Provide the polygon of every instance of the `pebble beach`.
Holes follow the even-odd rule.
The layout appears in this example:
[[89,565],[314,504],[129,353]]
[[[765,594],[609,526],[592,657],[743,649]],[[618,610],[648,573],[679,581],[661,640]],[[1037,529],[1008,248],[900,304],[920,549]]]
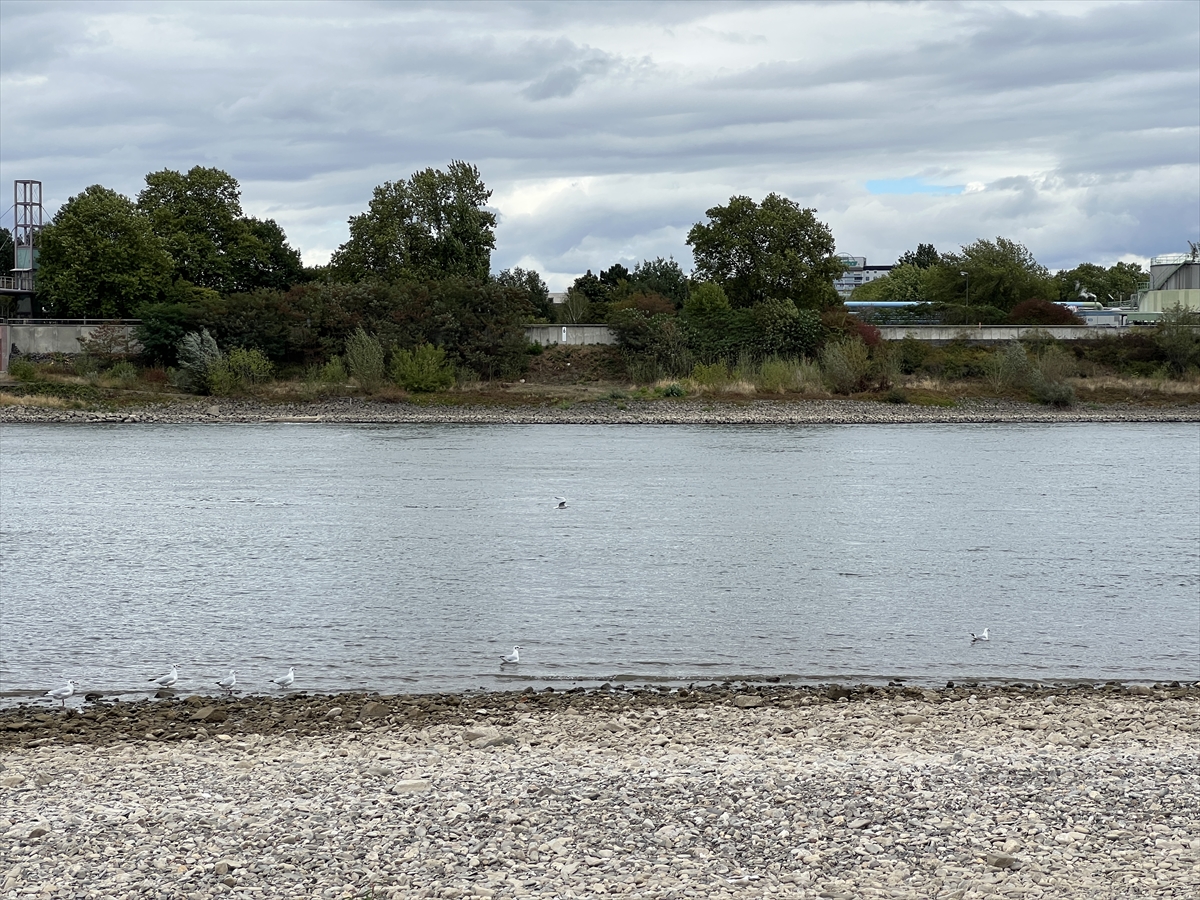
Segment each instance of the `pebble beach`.
[[0,898],[73,898],[742,897],[843,898],[1193,898],[1200,892],[1200,686],[824,687],[737,684],[702,688],[395,696],[196,697],[87,703],[65,710],[30,704],[0,711]]

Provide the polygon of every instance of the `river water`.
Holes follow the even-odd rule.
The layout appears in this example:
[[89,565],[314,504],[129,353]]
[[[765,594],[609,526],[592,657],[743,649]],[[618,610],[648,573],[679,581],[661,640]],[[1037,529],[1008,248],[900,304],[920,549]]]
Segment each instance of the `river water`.
[[[263,691],[291,664],[299,690],[407,692],[635,683],[688,683],[778,676],[783,682],[993,680],[1195,680],[1200,678],[1200,430],[1193,424],[805,426],[271,426],[6,426],[0,436],[0,537],[3,543],[0,691],[12,702],[73,677],[82,690],[139,692],[150,677],[177,663],[182,691],[205,693],[232,668],[246,691]],[[515,644],[522,647],[519,666],[498,665]],[[987,627],[992,640],[972,644],[969,634]]]

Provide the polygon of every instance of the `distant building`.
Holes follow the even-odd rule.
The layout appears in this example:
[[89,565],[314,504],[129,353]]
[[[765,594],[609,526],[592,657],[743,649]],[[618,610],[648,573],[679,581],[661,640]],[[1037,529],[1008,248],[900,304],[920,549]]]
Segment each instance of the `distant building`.
[[855,288],[861,285],[885,276],[892,270],[894,266],[867,266],[865,257],[859,257],[840,254],[839,258],[847,268],[846,272],[839,278],[834,281],[834,287],[843,300],[849,298]]

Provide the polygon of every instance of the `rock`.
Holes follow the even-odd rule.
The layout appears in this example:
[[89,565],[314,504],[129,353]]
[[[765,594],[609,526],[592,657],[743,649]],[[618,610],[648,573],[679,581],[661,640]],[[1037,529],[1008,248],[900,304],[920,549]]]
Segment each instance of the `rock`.
[[869,820],[862,818],[857,818],[846,824],[847,829],[855,830],[863,828],[870,824]]
[[362,721],[367,721],[368,719],[381,718],[390,714],[390,710],[388,706],[383,703],[376,701],[368,701],[361,709],[357,718]]
[[1010,869],[1017,867],[1020,861],[1015,857],[1006,853],[993,852],[989,852],[986,857],[986,864],[991,867],[997,868]]
[[906,714],[899,717],[899,721],[904,724],[922,724],[928,721],[925,716],[917,714]]
[[335,719],[341,716],[343,712],[342,707],[337,707],[335,706],[328,710],[323,716],[324,720],[330,720]]
[[409,779],[395,782],[390,789],[393,794],[406,794],[423,792],[428,790],[432,787],[430,781],[426,779]]
[[227,720],[228,714],[224,708],[212,706],[205,706],[195,711],[190,717],[192,721],[211,723],[219,723]]
[[760,707],[764,705],[764,700],[760,697],[756,695],[739,695],[732,700],[735,707],[744,709]]
[[6,787],[18,787],[25,782],[26,778],[20,774],[13,774],[11,775],[7,775],[0,779],[0,784]]
[[827,698],[835,701],[850,698],[851,692],[849,689],[843,686],[834,685],[829,687],[826,691]]
[[49,833],[49,829],[40,825],[32,828],[28,833],[27,837],[30,839],[41,837]]
[[226,859],[221,859],[214,866],[214,873],[218,876],[226,876],[232,869],[236,867],[236,863]]
[[205,413],[210,416],[220,416],[220,407],[216,405],[210,405],[205,409]]

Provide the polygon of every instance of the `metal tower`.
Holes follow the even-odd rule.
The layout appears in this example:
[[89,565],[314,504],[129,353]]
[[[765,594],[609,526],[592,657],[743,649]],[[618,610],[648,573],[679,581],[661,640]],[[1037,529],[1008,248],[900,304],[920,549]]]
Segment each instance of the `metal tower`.
[[13,288],[17,291],[32,294],[35,288],[35,278],[38,265],[38,253],[40,233],[43,227],[42,185],[41,181],[17,180],[14,184],[14,265],[12,270]]

